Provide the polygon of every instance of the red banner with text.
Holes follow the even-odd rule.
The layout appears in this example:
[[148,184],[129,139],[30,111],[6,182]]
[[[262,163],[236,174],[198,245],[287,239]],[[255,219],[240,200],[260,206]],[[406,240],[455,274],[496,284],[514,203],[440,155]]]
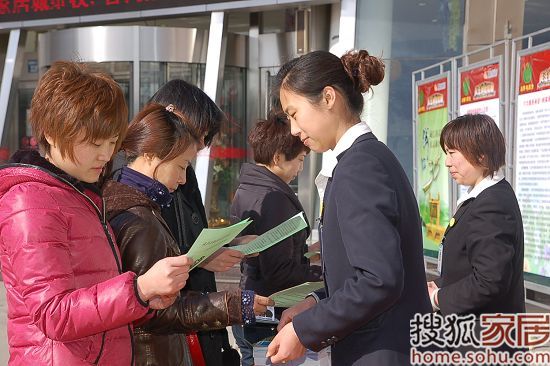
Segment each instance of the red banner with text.
[[548,49],[543,51],[534,53],[520,57],[519,91],[519,94],[525,94],[543,90],[550,89],[550,49]]
[[448,93],[448,82],[447,78],[442,78],[418,86],[418,112],[419,114],[433,110],[439,109],[447,107]]
[[460,104],[465,104],[492,99],[499,98],[499,62],[475,68],[460,73]]
[[69,17],[136,11],[185,6],[208,5],[214,3],[228,2],[232,0],[123,0],[0,0],[0,22],[8,22],[45,19]]

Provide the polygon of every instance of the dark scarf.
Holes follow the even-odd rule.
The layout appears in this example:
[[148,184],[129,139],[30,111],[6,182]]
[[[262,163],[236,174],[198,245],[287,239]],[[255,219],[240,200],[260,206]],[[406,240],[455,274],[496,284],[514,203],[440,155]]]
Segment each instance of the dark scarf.
[[158,181],[126,166],[121,169],[121,173],[118,179],[118,182],[125,184],[134,188],[143,193],[162,208],[169,207],[172,200],[172,197],[167,187]]

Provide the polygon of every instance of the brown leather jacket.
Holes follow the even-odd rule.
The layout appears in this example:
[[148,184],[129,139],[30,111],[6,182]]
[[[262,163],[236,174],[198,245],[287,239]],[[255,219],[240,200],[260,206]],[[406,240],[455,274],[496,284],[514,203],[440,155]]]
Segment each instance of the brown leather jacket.
[[[237,289],[233,291],[218,292],[206,294],[192,291],[182,291],[181,295],[175,303],[166,309],[158,311],[151,319],[134,329],[135,345],[135,365],[164,365],[168,366],[192,365],[184,333],[195,330],[207,330],[224,328],[229,325],[242,323],[241,302],[241,292]],[[102,189],[106,204],[107,216],[116,236],[116,241],[120,249],[124,271],[132,271],[140,275],[147,271],[157,261],[168,256],[180,255],[179,247],[161,215],[159,206],[145,195],[132,187],[113,181],[108,181]]]

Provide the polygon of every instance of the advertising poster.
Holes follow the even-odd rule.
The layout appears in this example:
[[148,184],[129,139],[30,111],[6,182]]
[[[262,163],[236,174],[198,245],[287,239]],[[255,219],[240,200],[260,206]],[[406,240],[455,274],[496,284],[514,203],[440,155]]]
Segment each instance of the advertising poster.
[[523,218],[525,253],[524,270],[529,273],[550,278],[550,49],[540,51],[520,56],[518,65],[516,78],[518,87],[515,158],[515,188]]
[[[459,103],[459,115],[474,114],[485,114],[491,117],[503,132],[501,119],[500,106],[500,76],[501,74],[499,61],[490,62],[480,66],[473,65],[459,70],[460,85],[458,85],[460,98]],[[465,186],[459,185],[459,197],[467,193],[469,187]]]
[[439,144],[440,133],[444,125],[448,122],[449,94],[449,79],[447,75],[434,80],[417,85],[417,127],[416,131],[417,151],[417,196],[422,223],[424,249],[426,255],[437,257],[438,249],[446,227],[449,221],[449,179],[445,163],[445,155]]
[[499,61],[487,65],[475,67],[459,71],[460,79],[459,89],[460,95],[459,111],[460,115],[471,114],[485,114],[490,116],[502,130],[500,118],[500,94],[499,90],[500,82],[500,72]]

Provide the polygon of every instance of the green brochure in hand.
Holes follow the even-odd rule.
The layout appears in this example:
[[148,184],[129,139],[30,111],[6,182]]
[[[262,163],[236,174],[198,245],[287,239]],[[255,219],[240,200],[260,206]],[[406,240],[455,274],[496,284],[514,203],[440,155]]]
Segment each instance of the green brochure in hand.
[[275,293],[269,296],[275,303],[275,307],[291,307],[305,299],[305,297],[311,293],[324,287],[324,281],[318,282],[307,282]]
[[228,227],[212,229],[207,228],[203,229],[186,255],[194,260],[194,262],[191,269],[193,269],[224,245],[231,241],[245,228],[253,221],[249,219],[247,219]]
[[260,252],[274,245],[308,226],[301,211],[300,213],[290,218],[284,222],[266,232],[250,242],[245,244],[231,247],[231,249],[237,250],[246,255]]

